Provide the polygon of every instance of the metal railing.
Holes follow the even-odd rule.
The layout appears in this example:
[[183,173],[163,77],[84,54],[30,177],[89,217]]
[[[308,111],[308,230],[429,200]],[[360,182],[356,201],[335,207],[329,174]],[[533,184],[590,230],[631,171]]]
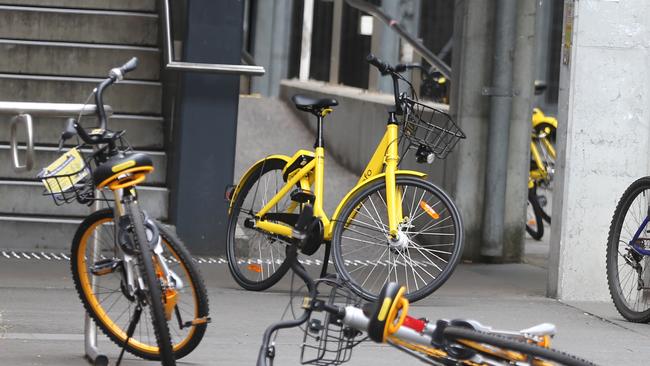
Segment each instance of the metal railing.
[[172,70],[198,72],[208,73],[227,74],[241,75],[260,76],[265,74],[265,70],[263,66],[249,65],[217,64],[198,63],[174,61],[173,56],[173,46],[171,32],[171,21],[169,0],[162,0],[163,6],[164,40],[165,45],[166,68]]
[[[7,115],[13,117],[9,120],[10,128],[10,145],[13,169],[17,172],[24,172],[29,171],[33,168],[34,158],[34,130],[32,116],[61,117],[69,117],[75,115],[90,115],[96,113],[96,107],[92,105],[53,103],[11,102],[0,102],[0,116]],[[25,131],[25,159],[21,162],[19,150],[19,146],[22,145],[18,140],[18,130],[21,123],[24,127]],[[108,115],[112,114],[112,108],[109,106],[105,106]]]

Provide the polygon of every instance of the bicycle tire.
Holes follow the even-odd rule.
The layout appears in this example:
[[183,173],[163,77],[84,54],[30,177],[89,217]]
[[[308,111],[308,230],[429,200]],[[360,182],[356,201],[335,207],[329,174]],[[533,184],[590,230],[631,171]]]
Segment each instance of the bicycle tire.
[[559,363],[560,365],[571,366],[594,366],[595,364],[591,362],[570,354],[550,348],[546,348],[533,344],[508,338],[504,336],[474,330],[467,328],[450,326],[444,329],[444,338],[456,341],[461,340],[473,341],[479,343],[487,344],[507,350],[511,350],[531,356],[538,357],[545,360]]
[[[264,264],[259,265],[262,269],[261,275],[254,279],[248,278],[246,273],[240,264],[248,268],[247,262],[253,260],[251,257],[243,258],[238,254],[238,230],[244,231],[243,225],[238,222],[242,212],[242,207],[253,187],[268,173],[274,174],[281,179],[282,171],[286,164],[285,160],[277,158],[268,158],[256,167],[247,178],[239,183],[241,187],[232,205],[229,213],[227,239],[227,248],[228,266],[233,279],[243,288],[250,291],[263,291],[273,286],[286,274],[290,267],[284,249],[281,254],[276,247],[276,254],[285,256],[281,263],[276,267],[273,255],[274,245],[270,236],[260,240],[259,247],[260,258],[262,254],[262,241],[267,240],[265,250],[268,249],[272,259],[268,267],[270,273],[271,266],[274,272],[264,279]],[[250,211],[253,211],[260,185],[253,192],[253,200]],[[284,179],[277,183],[284,185]],[[264,261],[263,257],[258,260]],[[250,229],[251,233],[255,229]]]
[[[414,236],[412,231],[407,235],[409,243],[407,248],[403,249],[404,280],[391,280],[406,286],[407,290],[405,297],[411,302],[417,301],[431,294],[446,282],[453,272],[461,258],[464,237],[462,220],[458,210],[449,196],[435,185],[423,179],[409,176],[396,176],[396,186],[400,189],[407,187],[403,192],[403,207],[406,215],[417,212],[418,204],[410,204],[411,199],[406,196],[410,186],[415,187],[412,194],[414,203],[418,198],[422,202],[427,193],[438,201],[434,206],[441,203],[444,208],[439,210],[439,218],[440,222],[451,219],[452,225],[446,224],[440,228],[450,228],[447,233],[431,234],[434,239],[436,235],[453,236],[453,242],[445,245],[451,248],[445,253],[443,258],[440,250],[433,250],[429,248],[438,246],[443,249],[442,244],[427,244],[425,239],[420,240],[424,245],[415,242],[416,237],[420,235],[427,235],[424,230],[418,231]],[[366,199],[372,203],[372,197],[376,192],[381,197],[381,190],[385,188],[385,180],[381,179],[367,185],[347,201],[337,219],[332,238],[332,251],[336,270],[356,294],[369,301],[376,301],[384,281],[374,291],[374,286],[364,285],[367,280],[362,282],[354,277],[359,275],[352,275],[346,262],[355,260],[343,258],[342,238],[345,228],[358,224],[352,223],[353,211],[359,207],[357,212],[361,212]],[[414,283],[409,283],[407,263],[414,269],[414,265],[424,270],[421,264],[412,257],[425,257],[439,272],[434,276],[429,273],[426,281],[423,276],[418,278],[426,284],[421,288],[415,285],[415,291],[410,290]],[[369,265],[374,262],[374,269],[381,261],[383,254],[375,261],[367,261],[370,254],[364,253],[367,258],[361,258]],[[440,264],[436,263],[426,256],[436,252],[440,255],[431,256],[437,262],[439,257],[446,263],[442,269]],[[397,265],[401,260],[396,257],[401,254],[397,252],[395,256],[395,276],[399,277]],[[386,240],[388,233],[377,230],[379,239]],[[418,280],[413,270],[411,282],[415,281],[416,285]],[[393,252],[389,242],[386,251]],[[414,225],[415,217],[407,225]],[[422,195],[420,196],[417,189],[421,189]],[[404,204],[412,206],[410,210]],[[380,207],[376,212],[383,212]],[[374,272],[373,268],[368,276]],[[379,276],[384,269],[380,269]],[[430,263],[423,262],[424,266]],[[392,275],[389,269],[388,276]],[[366,240],[368,242],[375,239]]]
[[[112,229],[114,217],[112,209],[107,208],[95,212],[85,218],[78,228],[74,238],[71,250],[71,271],[76,290],[87,312],[97,325],[108,338],[119,346],[123,346],[125,338],[126,327],[120,327],[115,319],[105,319],[109,316],[108,311],[98,306],[103,301],[86,286],[92,279],[86,269],[85,256],[88,239],[97,228],[106,222]],[[157,226],[163,239],[163,242],[184,271],[187,278],[185,285],[190,287],[194,301],[191,305],[194,318],[200,318],[207,317],[209,313],[209,304],[206,290],[201,274],[185,246],[169,228],[156,221]],[[207,328],[207,324],[200,324],[192,327],[187,336],[174,344],[174,353],[176,360],[184,357],[193,351],[201,341]],[[144,359],[153,360],[159,360],[158,352],[153,350],[148,343],[131,339],[126,348],[128,352]]]
[[[644,323],[650,321],[650,304],[646,304],[648,308],[641,311],[633,309],[625,298],[624,292],[619,274],[620,270],[619,262],[619,246],[622,241],[628,247],[627,241],[632,239],[632,237],[621,240],[621,234],[625,219],[633,204],[637,197],[646,191],[650,192],[650,177],[643,177],[632,183],[623,194],[617,205],[611,222],[609,231],[606,258],[606,265],[608,284],[611,297],[618,312],[627,320],[633,322],[640,322]],[[633,234],[640,221],[634,221],[635,226],[626,230]],[[641,212],[647,214],[647,207]],[[641,270],[646,271],[647,266]],[[648,198],[644,204],[648,204]]]
[[165,315],[163,305],[164,301],[161,284],[155,270],[152,257],[154,251],[149,247],[144,222],[144,216],[136,202],[125,202],[125,207],[128,215],[130,215],[134,233],[133,237],[136,241],[136,251],[141,274],[145,282],[151,319],[158,345],[160,361],[163,366],[176,366],[169,329]]
[[528,192],[528,203],[526,203],[530,206],[526,209],[532,209],[533,216],[535,222],[531,222],[530,218],[528,218],[528,214],[527,212],[526,222],[525,224],[527,233],[534,239],[538,241],[543,237],[544,231],[544,227],[542,215],[540,206],[536,196],[534,188],[530,188]]

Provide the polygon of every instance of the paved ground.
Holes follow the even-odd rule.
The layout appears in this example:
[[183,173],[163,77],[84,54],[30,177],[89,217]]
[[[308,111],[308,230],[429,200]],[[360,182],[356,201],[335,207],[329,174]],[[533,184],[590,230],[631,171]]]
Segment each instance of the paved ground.
[[[622,320],[610,303],[562,303],[545,297],[548,238],[541,242],[528,241],[526,251],[526,264],[510,265],[461,265],[448,283],[433,295],[415,305],[411,313],[430,318],[472,318],[499,328],[519,329],[542,322],[552,322],[558,326],[559,333],[554,342],[556,347],[584,357],[603,365],[629,365],[646,364],[650,356],[650,324],[629,324]],[[51,365],[71,366],[87,364],[83,357],[83,310],[73,286],[66,260],[38,260],[0,256],[0,365]],[[267,325],[279,319],[287,303],[288,280],[283,282],[269,292],[253,293],[240,290],[229,277],[226,264],[200,264],[208,287],[213,321],[202,343],[195,352],[178,363],[182,365],[254,365],[262,333]],[[314,139],[292,115],[288,107],[276,101],[242,98],[235,177],[239,177],[245,168],[263,156],[262,151],[291,154],[298,148],[310,148]],[[372,344],[362,344],[354,353],[350,365],[393,365],[397,362],[407,365],[418,363],[389,348]],[[331,213],[335,203],[357,179],[330,158],[325,165],[329,175],[325,185],[329,197],[324,207]],[[299,363],[301,333],[287,331],[278,338],[278,365],[295,365]],[[102,336],[100,346],[113,361],[119,350]],[[128,357],[124,365],[156,365]]]
[[[541,322],[552,322],[558,326],[559,333],[554,342],[556,347],[590,359],[602,365],[643,364],[650,358],[650,325],[625,323],[608,303],[566,304],[544,297],[545,269],[529,265],[465,265],[460,266],[450,281],[431,297],[415,304],[411,313],[430,318],[472,318],[499,328],[519,329]],[[30,260],[0,257],[0,365],[53,365],[70,366],[87,364],[83,357],[83,312],[70,278],[67,261]],[[254,365],[262,333],[267,325],[279,319],[287,302],[288,280],[268,292],[256,293],[241,291],[230,278],[225,264],[200,264],[208,286],[213,320],[202,343],[196,351],[178,364],[184,365]],[[404,355],[387,347],[365,344],[355,351],[351,365],[393,365],[397,362],[412,364]],[[278,339],[279,365],[298,365],[300,333],[287,331]],[[114,360],[119,350],[102,336],[100,346]],[[123,365],[156,364],[129,358]]]

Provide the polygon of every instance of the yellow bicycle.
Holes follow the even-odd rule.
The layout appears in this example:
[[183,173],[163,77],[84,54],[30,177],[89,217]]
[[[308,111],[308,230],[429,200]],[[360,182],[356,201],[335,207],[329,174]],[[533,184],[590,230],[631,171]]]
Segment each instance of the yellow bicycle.
[[555,132],[557,128],[557,119],[551,116],[547,116],[538,108],[534,108],[532,118],[532,129],[530,146],[531,154],[531,164],[529,174],[528,191],[528,201],[526,230],[534,239],[539,240],[543,237],[544,227],[543,221],[551,224],[551,218],[546,209],[548,202],[547,194],[549,193],[554,173],[554,167],[556,156],[556,152],[550,138]]
[[[342,200],[331,217],[323,211],[325,149],[323,139],[323,120],[339,102],[333,99],[317,99],[299,95],[292,97],[296,107],[317,116],[317,137],[314,151],[300,150],[292,156],[271,155],[255,163],[243,176],[237,185],[225,193],[230,200],[227,249],[229,268],[236,282],[245,289],[259,291],[271,287],[281,279],[290,267],[286,259],[287,246],[297,242],[303,254],[312,255],[325,243],[324,273],[332,250],[334,264],[339,274],[359,296],[369,300],[375,299],[386,282],[393,281],[405,286],[407,298],[411,301],[421,299],[437,289],[448,279],[460,259],[463,243],[463,227],[459,212],[449,196],[442,190],[426,180],[424,173],[399,169],[400,153],[398,145],[402,145],[404,153],[414,149],[418,162],[431,162],[436,158],[443,159],[465,135],[446,113],[418,102],[412,86],[392,67],[369,54],[368,62],[393,79],[395,108],[389,112],[386,131],[375,152],[356,185]],[[304,205],[313,205],[313,215],[300,233],[294,229]],[[398,91],[400,79],[409,84],[412,98]]]

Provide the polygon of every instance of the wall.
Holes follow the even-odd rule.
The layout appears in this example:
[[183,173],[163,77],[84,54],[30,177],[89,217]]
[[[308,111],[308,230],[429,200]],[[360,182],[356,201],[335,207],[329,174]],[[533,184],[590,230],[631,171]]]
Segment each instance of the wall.
[[650,2],[645,0],[609,1],[582,0],[568,3],[574,5],[573,32],[567,35],[573,46],[563,52],[563,58],[568,57],[568,64],[563,61],[561,68],[558,141],[559,151],[556,186],[553,204],[554,218],[550,264],[549,293],[565,300],[609,300],[605,268],[605,251],[609,226],[616,203],[628,185],[638,178],[648,174],[648,136],[650,104],[649,93],[650,62],[648,55],[650,32]]

